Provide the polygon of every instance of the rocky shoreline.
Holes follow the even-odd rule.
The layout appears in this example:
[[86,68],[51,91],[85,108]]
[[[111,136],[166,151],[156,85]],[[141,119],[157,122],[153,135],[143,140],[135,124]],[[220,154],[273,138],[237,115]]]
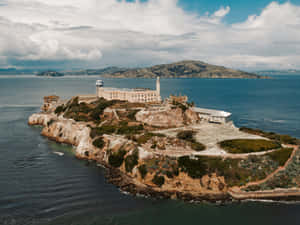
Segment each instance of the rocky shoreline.
[[[232,159],[216,157],[191,155],[190,157],[169,156],[159,153],[166,150],[152,151],[145,150],[151,141],[156,143],[155,147],[159,148],[159,142],[170,140],[185,149],[189,145],[196,143],[196,139],[185,143],[177,139],[171,139],[161,135],[152,134],[148,137],[150,133],[143,134],[137,131],[136,136],[132,136],[132,134],[120,135],[120,130],[124,130],[139,127],[138,122],[128,122],[135,125],[124,128],[120,127],[117,135],[111,132],[101,133],[100,137],[94,134],[95,132],[94,123],[89,121],[75,121],[74,119],[66,117],[68,110],[63,114],[57,113],[57,109],[60,105],[53,107],[47,102],[43,107],[43,112],[34,114],[29,117],[28,125],[39,125],[43,126],[41,134],[46,137],[59,143],[64,143],[76,146],[76,157],[80,159],[91,160],[96,162],[107,168],[106,180],[118,187],[123,191],[136,195],[149,196],[155,198],[180,199],[186,201],[194,201],[225,202],[234,200],[257,199],[270,199],[274,200],[283,199],[287,199],[292,200],[299,199],[300,191],[292,187],[283,189],[246,191],[241,189],[245,181],[250,182],[249,177],[243,182],[244,178],[236,178],[239,176],[247,176],[251,175],[253,181],[257,181],[259,176],[262,176],[262,170],[259,175],[251,174],[247,165],[252,160],[256,161],[249,167],[254,167],[252,171],[257,171],[262,165],[269,174],[275,169],[276,161],[270,161],[274,154],[274,150],[261,156],[261,159],[254,157],[260,157],[259,154],[256,156],[243,157],[240,159]],[[105,127],[102,122],[96,126],[107,130],[111,127]],[[71,101],[68,103],[62,103],[67,107],[75,103]],[[294,153],[299,151],[298,146],[294,146]],[[110,118],[111,114],[103,115],[106,119]],[[288,157],[294,157],[293,153]],[[290,164],[286,158],[286,164]],[[270,166],[268,160],[274,166]],[[216,169],[210,167],[214,165]]]

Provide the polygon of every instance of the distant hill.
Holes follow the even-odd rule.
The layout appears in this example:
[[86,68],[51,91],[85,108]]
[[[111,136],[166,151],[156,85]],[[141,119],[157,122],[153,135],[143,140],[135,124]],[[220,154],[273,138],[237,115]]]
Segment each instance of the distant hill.
[[74,71],[64,71],[63,73],[66,75],[100,75],[114,73],[118,72],[122,72],[126,70],[125,68],[113,67],[105,67],[107,68],[97,69],[90,69]]
[[212,65],[199,61],[182,61],[178,62],[169,64],[163,64],[150,67],[146,68],[142,68],[130,69],[104,74],[103,76],[107,77],[124,78],[153,78],[157,76],[168,78],[250,78],[255,79],[266,78],[268,77],[258,75],[253,73],[251,73],[230,69],[220,66]]
[[295,70],[289,69],[291,70],[271,70],[257,71],[256,73],[260,75],[300,75],[300,70]]
[[44,71],[39,73],[38,72],[37,76],[41,76],[52,77],[60,77],[64,76],[64,74],[56,71]]

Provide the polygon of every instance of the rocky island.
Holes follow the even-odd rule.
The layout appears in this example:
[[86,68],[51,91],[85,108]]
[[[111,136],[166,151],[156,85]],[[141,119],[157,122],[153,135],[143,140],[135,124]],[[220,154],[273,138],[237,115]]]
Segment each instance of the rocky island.
[[[75,154],[78,158],[97,162],[108,169],[107,177],[108,181],[120,187],[121,190],[135,194],[140,194],[149,196],[197,201],[201,200],[216,201],[251,199],[294,199],[300,196],[300,153],[299,149],[300,141],[287,135],[282,135],[249,128],[236,128],[230,118],[230,113],[214,110],[197,108],[193,103],[189,103],[187,96],[172,96],[162,101],[148,101],[144,98],[120,100],[118,96],[126,93],[119,90],[119,95],[114,95],[110,92],[111,99],[97,96],[76,96],[68,100],[63,101],[57,96],[45,96],[41,112],[31,115],[28,122],[31,125],[39,125],[43,126],[41,134],[55,141],[76,146]],[[141,93],[146,94],[140,90],[133,90],[134,95]]]
[[46,77],[60,77],[64,76],[64,74],[56,71],[45,71],[38,73],[37,76]]

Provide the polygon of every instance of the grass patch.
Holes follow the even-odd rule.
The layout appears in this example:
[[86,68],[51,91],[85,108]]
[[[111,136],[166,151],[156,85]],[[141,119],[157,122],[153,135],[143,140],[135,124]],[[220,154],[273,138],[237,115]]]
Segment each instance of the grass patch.
[[119,150],[119,151],[115,153],[111,153],[109,156],[108,161],[110,165],[116,168],[120,167],[122,164],[124,160],[124,156],[126,155],[126,151],[124,150]]
[[165,179],[164,176],[160,176],[156,174],[152,180],[153,183],[160,187],[165,183]]
[[201,143],[197,142],[194,137],[194,136],[196,133],[195,131],[189,130],[184,130],[186,131],[181,131],[177,133],[177,138],[185,141],[189,142],[191,148],[196,151],[201,151],[205,150],[206,146]]
[[142,135],[138,138],[137,139],[137,143],[140,145],[147,143],[151,138],[156,136],[157,137],[166,137],[166,135],[158,133],[154,133],[148,132]]
[[64,113],[65,109],[64,105],[59,105],[61,106],[56,107],[55,112],[54,110],[55,114],[60,115],[63,111]]
[[146,176],[148,171],[147,170],[147,166],[144,164],[138,167],[138,169],[140,174],[143,180]]
[[100,127],[91,128],[90,135],[91,138],[93,138],[97,136],[100,136],[104,134],[110,134],[114,133],[117,129],[117,127],[112,125],[103,125]]
[[219,143],[220,147],[226,150],[227,152],[236,154],[241,153],[248,153],[265,151],[280,148],[281,146],[278,142],[266,140],[256,139],[257,140],[249,139],[237,139],[233,140],[229,140],[223,141]]
[[248,133],[265,137],[272,140],[277,141],[284,144],[300,145],[300,140],[297,139],[288,135],[277,134],[273,132],[265,132],[259,129],[255,129],[244,127],[242,127],[238,130]]
[[278,162],[278,164],[283,167],[286,162],[290,157],[293,151],[293,149],[291,148],[284,148],[280,149],[280,150],[269,153],[267,155],[271,157],[272,160]]
[[104,139],[103,141],[103,137],[100,137],[98,138],[93,141],[93,145],[98,148],[103,148],[105,144]]
[[132,154],[126,157],[125,160],[125,168],[127,172],[132,172],[132,169],[138,164],[139,154],[138,156],[138,151],[139,150],[135,149]]
[[143,129],[144,131],[144,129],[143,125],[132,126],[128,126],[128,123],[126,121],[122,121],[119,125],[117,132],[117,134],[124,135],[139,134]]
[[135,115],[141,110],[130,110],[127,115],[127,118],[131,120],[136,121]]

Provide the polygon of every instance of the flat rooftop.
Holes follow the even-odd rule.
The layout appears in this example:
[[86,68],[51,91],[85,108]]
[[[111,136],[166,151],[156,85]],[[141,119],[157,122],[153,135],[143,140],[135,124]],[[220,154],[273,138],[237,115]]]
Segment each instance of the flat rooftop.
[[139,92],[152,91],[156,91],[151,89],[145,88],[131,88],[133,89],[129,88],[116,88],[110,87],[106,87],[102,89],[104,89],[104,91],[116,91],[131,92]]
[[231,116],[232,114],[228,112],[219,110],[207,109],[203,108],[193,107],[193,111],[197,112],[198,113],[204,114],[216,117],[224,117],[226,118]]

